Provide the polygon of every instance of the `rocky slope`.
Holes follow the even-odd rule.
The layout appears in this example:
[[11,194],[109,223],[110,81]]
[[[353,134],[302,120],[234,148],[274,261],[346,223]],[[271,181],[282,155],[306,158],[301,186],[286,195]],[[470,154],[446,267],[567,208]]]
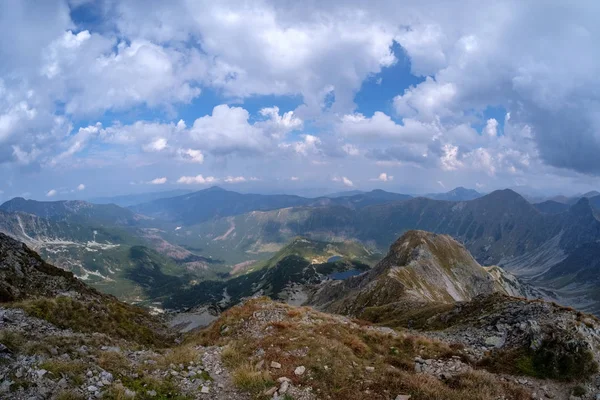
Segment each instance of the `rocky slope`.
[[438,235],[423,231],[409,231],[403,235],[391,246],[387,256],[370,271],[357,277],[353,277],[343,281],[327,282],[318,287],[309,300],[310,304],[332,311],[353,314],[365,308],[400,302],[411,303],[453,303],[459,301],[468,301],[479,295],[488,295],[496,292],[526,295],[525,288],[515,279],[507,279],[508,275],[497,270],[486,270],[477,263],[466,248],[447,235]]

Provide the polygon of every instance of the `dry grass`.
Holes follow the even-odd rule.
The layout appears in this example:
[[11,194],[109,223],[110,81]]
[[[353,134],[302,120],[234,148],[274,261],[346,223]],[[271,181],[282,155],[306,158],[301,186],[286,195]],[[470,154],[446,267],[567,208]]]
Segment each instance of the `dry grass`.
[[268,372],[263,370],[259,370],[250,364],[243,364],[232,371],[232,380],[235,386],[242,390],[258,396],[267,389],[274,385],[274,381]]
[[[278,377],[285,376],[291,379],[295,385],[311,386],[319,398],[351,400],[368,399],[389,399],[401,394],[410,394],[414,400],[446,399],[453,400],[475,400],[504,398],[518,400],[531,398],[527,392],[496,380],[494,376],[481,372],[467,373],[445,383],[428,375],[414,373],[414,359],[417,355],[424,358],[446,358],[459,354],[458,350],[443,343],[415,336],[385,334],[371,329],[367,326],[344,322],[335,317],[305,308],[295,308],[258,299],[233,308],[224,313],[218,321],[205,330],[187,340],[193,343],[227,345],[221,354],[225,365],[234,371],[234,379],[239,387],[254,394],[261,393]],[[258,326],[254,331],[262,333],[259,337],[252,337],[248,331],[256,319],[255,312],[276,312],[284,316],[283,320]],[[298,378],[293,372],[298,365],[305,365],[307,372]],[[272,360],[282,364],[281,370],[268,368]],[[255,368],[259,360],[265,361],[261,369]],[[375,372],[366,371],[367,366],[375,368]],[[259,348],[261,356],[256,356]]]
[[129,360],[122,354],[118,352],[114,351],[101,351],[98,357],[97,364],[103,369],[112,373],[116,375],[123,375],[131,368]]
[[187,365],[191,362],[198,362],[200,358],[200,354],[193,345],[188,345],[173,348],[166,351],[163,356],[157,359],[157,366],[164,369],[170,367],[168,366],[172,364],[177,365],[182,364]]
[[85,396],[82,395],[72,391],[61,391],[56,395],[55,400],[84,400]]

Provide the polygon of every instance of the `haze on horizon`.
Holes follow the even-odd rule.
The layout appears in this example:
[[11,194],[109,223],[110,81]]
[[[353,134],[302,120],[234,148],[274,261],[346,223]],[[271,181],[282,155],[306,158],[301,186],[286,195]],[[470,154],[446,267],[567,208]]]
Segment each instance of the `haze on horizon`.
[[330,192],[379,189],[402,193],[444,192],[460,185],[486,193],[504,187],[519,188],[524,192],[568,195],[598,189],[600,142],[599,98],[600,50],[599,2],[579,1],[576,6],[562,1],[533,2],[417,1],[380,1],[276,2],[141,1],[29,0],[0,3],[0,202],[16,196],[43,199],[87,198],[178,189],[199,190],[215,185],[234,191],[299,193],[319,188]]

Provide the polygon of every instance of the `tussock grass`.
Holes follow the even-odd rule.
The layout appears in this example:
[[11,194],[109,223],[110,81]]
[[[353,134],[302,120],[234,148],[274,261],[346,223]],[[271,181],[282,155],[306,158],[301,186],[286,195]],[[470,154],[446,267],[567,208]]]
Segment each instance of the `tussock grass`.
[[264,370],[259,370],[250,364],[248,363],[235,368],[232,373],[232,380],[235,386],[244,391],[257,395],[263,392],[274,385],[274,382],[269,373]]
[[14,352],[18,352],[22,350],[27,342],[27,341],[23,336],[16,332],[9,330],[2,330],[0,333],[0,342],[7,347],[10,351]]
[[118,352],[114,351],[101,351],[98,357],[97,362],[98,365],[105,370],[114,374],[121,375],[125,374],[131,367],[129,360],[122,354]]
[[172,364],[177,365],[182,364],[187,365],[191,362],[198,362],[200,354],[193,345],[184,345],[167,350],[163,356],[157,359],[157,367],[164,369],[170,367],[168,366]]
[[53,359],[52,360],[48,360],[40,364],[40,368],[46,370],[50,373],[55,377],[67,376],[70,379],[81,380],[82,376],[86,369],[86,364],[82,362],[77,360],[73,361],[69,361]]

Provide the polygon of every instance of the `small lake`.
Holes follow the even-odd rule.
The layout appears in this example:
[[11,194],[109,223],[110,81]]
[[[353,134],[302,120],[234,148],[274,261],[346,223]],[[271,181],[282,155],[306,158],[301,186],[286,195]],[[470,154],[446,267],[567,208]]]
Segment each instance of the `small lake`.
[[334,273],[329,275],[328,278],[335,280],[344,280],[357,275],[358,275],[365,271],[362,271],[357,269],[353,269],[351,270],[343,271]]
[[329,262],[334,262],[338,261],[342,259],[342,256],[338,255],[336,255],[331,257],[326,261]]

